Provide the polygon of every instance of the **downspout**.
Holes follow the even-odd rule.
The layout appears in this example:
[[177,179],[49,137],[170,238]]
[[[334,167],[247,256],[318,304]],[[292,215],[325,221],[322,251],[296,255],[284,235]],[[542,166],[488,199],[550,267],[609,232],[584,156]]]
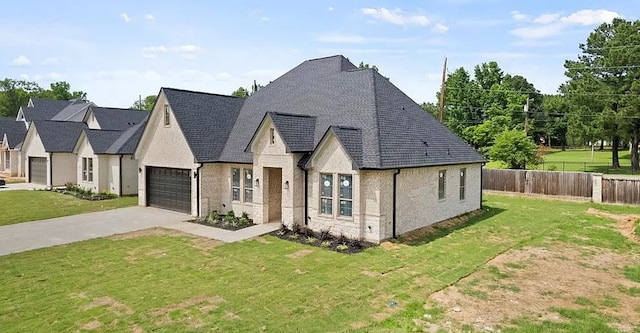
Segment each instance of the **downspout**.
[[304,168],[304,225],[307,226],[308,224],[309,217],[308,216],[308,170]]
[[51,152],[47,153],[49,154],[49,179],[50,187],[52,190],[53,186],[53,174],[52,170],[53,168],[53,164],[52,153]]
[[393,213],[392,224],[392,229],[393,233],[392,234],[394,239],[397,238],[396,226],[397,224],[397,208],[396,210],[397,204],[397,175],[401,173],[401,169],[397,169],[393,175],[393,192],[392,197],[393,195],[392,202],[393,207],[392,209]]
[[484,167],[486,164],[484,161],[481,166],[480,181],[480,209],[482,209],[483,197],[483,171]]
[[200,170],[202,166],[202,163],[200,163],[196,170],[195,179],[196,177],[196,208],[197,216],[201,216],[200,207]]
[[122,153],[119,157],[119,191],[118,195],[121,196],[122,196],[122,188],[123,184],[122,177],[123,174],[122,169],[122,162],[123,156]]

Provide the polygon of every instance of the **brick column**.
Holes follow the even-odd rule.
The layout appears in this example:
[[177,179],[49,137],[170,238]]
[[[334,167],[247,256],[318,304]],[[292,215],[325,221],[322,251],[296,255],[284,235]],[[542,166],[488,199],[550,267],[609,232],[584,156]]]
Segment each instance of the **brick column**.
[[593,184],[592,189],[592,201],[595,203],[601,203],[602,201],[602,176],[604,176],[600,173],[593,173],[592,176],[592,180]]

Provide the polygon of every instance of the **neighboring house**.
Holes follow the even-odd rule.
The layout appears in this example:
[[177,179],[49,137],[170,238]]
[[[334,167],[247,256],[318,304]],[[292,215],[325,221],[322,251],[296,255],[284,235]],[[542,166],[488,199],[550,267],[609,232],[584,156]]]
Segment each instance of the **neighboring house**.
[[389,81],[372,69],[359,69],[341,55],[304,62],[244,100],[228,96],[162,88],[135,152],[139,165],[139,203],[203,216],[214,210],[225,213],[230,210],[249,213],[256,223],[281,222],[289,226],[297,224],[376,242],[481,208],[481,170],[484,158],[430,115]]
[[79,137],[82,131],[87,128],[87,124],[80,122],[58,121],[36,121],[31,122],[21,149],[26,160],[25,167],[25,173],[27,182],[45,185],[49,187],[56,186],[62,186],[68,183],[76,183],[77,179],[77,156],[74,152],[74,148]]
[[[95,192],[108,192],[120,195],[136,195],[138,191],[138,163],[133,158],[133,153],[142,132],[144,121],[125,130],[110,130],[88,129],[83,130],[78,139],[73,151],[77,154],[77,179],[75,183],[86,189],[90,189]],[[142,114],[147,112],[137,111]]]
[[22,122],[17,122],[13,117],[0,117],[0,173],[13,177],[18,177],[24,175],[24,168],[22,156],[20,149],[26,133],[26,129]]
[[125,130],[137,125],[147,120],[149,116],[149,112],[139,110],[90,106],[87,111],[83,120],[90,129],[119,130]]

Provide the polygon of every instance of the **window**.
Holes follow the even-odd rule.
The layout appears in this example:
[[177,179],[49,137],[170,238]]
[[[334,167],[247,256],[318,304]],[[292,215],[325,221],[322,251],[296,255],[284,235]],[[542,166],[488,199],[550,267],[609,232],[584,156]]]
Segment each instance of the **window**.
[[460,200],[464,200],[465,198],[466,177],[466,168],[462,168],[461,170],[460,168]]
[[5,154],[5,169],[8,170],[10,169],[10,151],[6,151]]
[[446,170],[441,170],[439,171],[438,190],[438,199],[441,200],[445,199],[446,195]]
[[339,175],[340,187],[340,216],[352,216],[352,175]]
[[244,202],[248,202],[248,203],[252,202],[252,196],[253,192],[252,183],[252,169],[244,169]]
[[170,109],[168,104],[165,104],[164,107],[164,126],[170,126]]
[[232,200],[236,201],[240,201],[240,169],[234,168],[232,170]]
[[333,174],[321,174],[320,195],[321,200],[320,201],[320,213],[329,215],[333,213],[333,179]]
[[270,137],[269,142],[270,144],[274,144],[275,142],[275,130],[274,128],[270,128]]
[[93,182],[93,159],[84,157],[82,159],[82,180],[88,182]]

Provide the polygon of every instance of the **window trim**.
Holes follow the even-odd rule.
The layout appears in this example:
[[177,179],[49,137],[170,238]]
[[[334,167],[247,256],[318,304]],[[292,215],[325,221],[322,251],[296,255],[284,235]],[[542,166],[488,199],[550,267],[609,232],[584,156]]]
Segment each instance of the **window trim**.
[[82,157],[82,181],[85,182],[89,183],[93,183],[93,158],[87,157]]
[[446,180],[447,174],[446,170],[443,169],[438,171],[438,200],[443,201],[441,200],[446,200]]
[[[319,173],[319,205],[318,214],[324,216],[329,216],[334,217],[334,198],[335,182],[333,173]],[[330,192],[331,196],[323,196],[322,192],[323,192],[322,188],[324,184],[323,180],[323,176],[329,176],[331,179],[331,190]],[[329,205],[331,212],[324,212],[323,200],[330,200],[330,205]]]
[[467,169],[465,168],[461,168],[460,171],[460,190],[459,199],[460,201],[464,201],[466,198],[466,185]]
[[[242,169],[240,168],[231,168],[231,198],[232,202],[242,202],[242,193],[241,195],[242,187]],[[238,184],[237,187],[234,183],[234,171],[237,170],[238,172]],[[238,196],[237,200],[234,196],[234,189],[237,189]]]
[[[337,209],[338,216],[345,218],[353,218],[353,175],[351,174],[338,174],[338,179],[340,182],[338,188],[338,211]],[[348,177],[350,178],[350,182],[349,186],[351,194],[350,198],[343,198],[342,195],[343,183],[340,178],[344,176]],[[342,201],[345,201],[350,203],[350,211],[351,211],[350,215],[343,215],[341,211],[341,207]]]
[[[251,168],[246,168],[248,169],[243,168],[243,176],[244,176],[242,180],[243,190],[243,196],[242,198],[244,203],[252,203],[253,201],[253,185],[252,187],[253,179],[253,169]],[[251,200],[247,200],[247,191],[251,192]],[[249,176],[251,177],[247,178],[247,174],[251,175]]]
[[164,127],[170,127],[171,123],[170,114],[170,108],[168,104],[164,104]]
[[8,150],[6,151],[5,152],[5,170],[10,170],[11,168],[11,162],[10,151]]

